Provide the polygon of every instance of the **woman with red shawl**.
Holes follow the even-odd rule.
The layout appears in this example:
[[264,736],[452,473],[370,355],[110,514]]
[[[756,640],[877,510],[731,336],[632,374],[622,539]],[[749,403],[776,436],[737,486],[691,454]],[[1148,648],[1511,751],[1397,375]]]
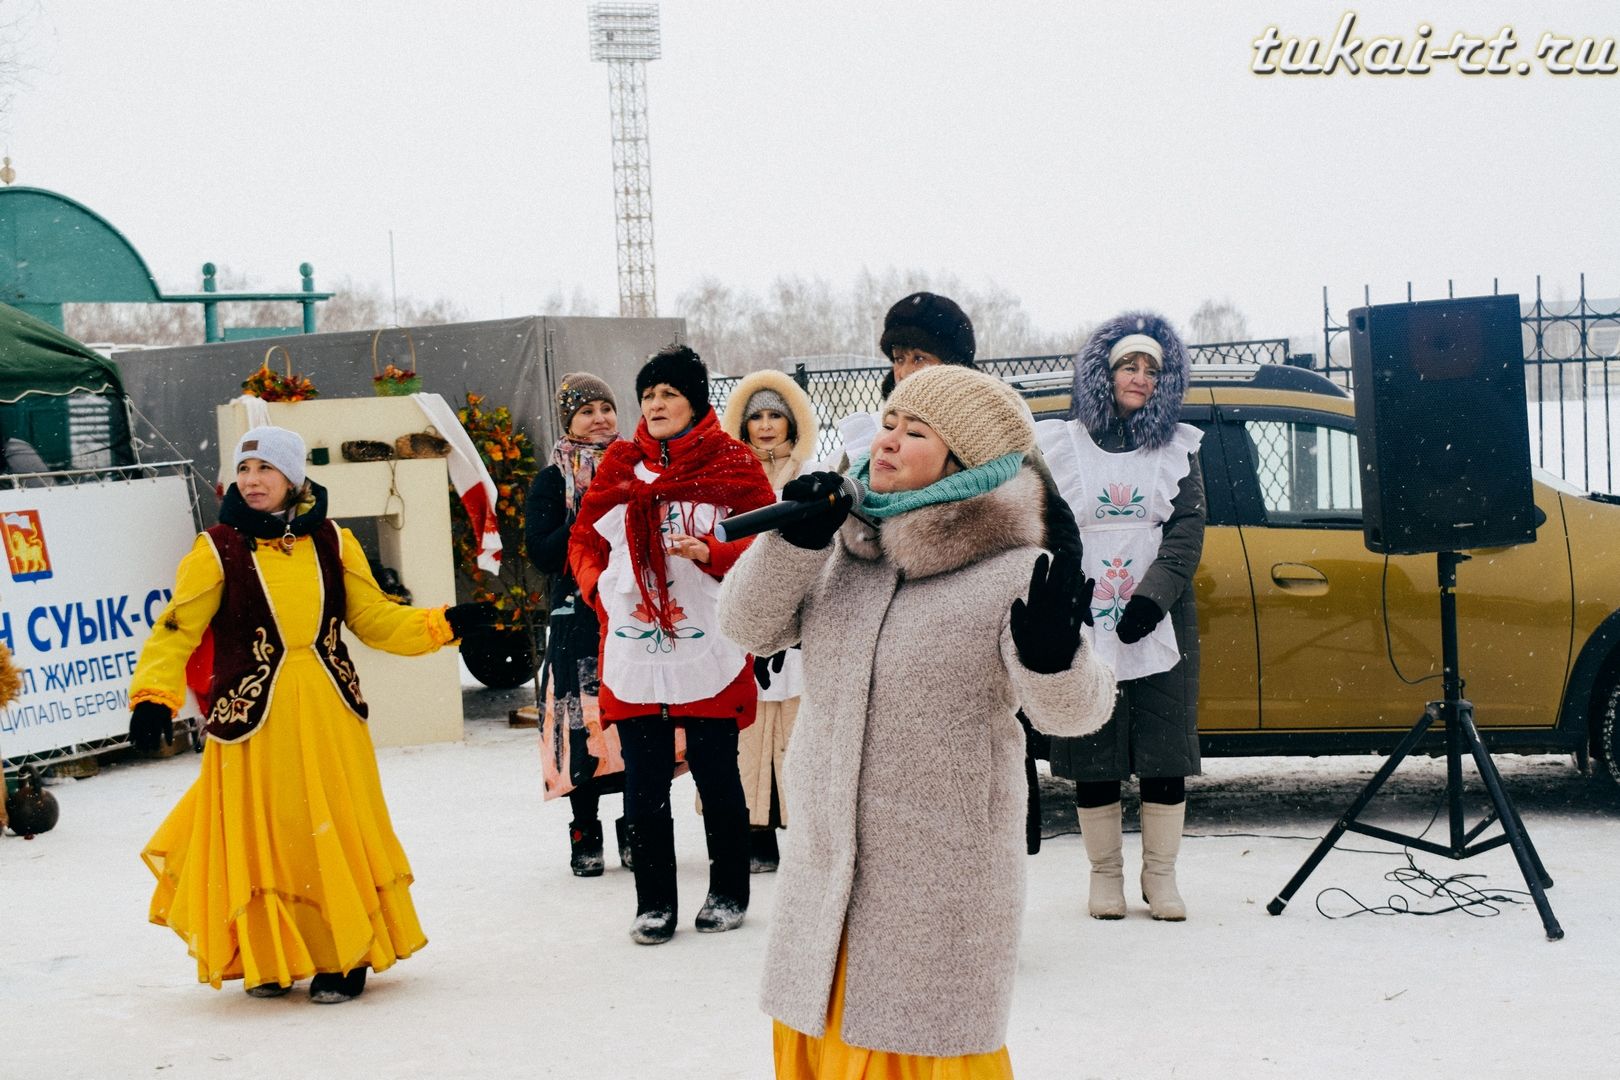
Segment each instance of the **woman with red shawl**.
[[598,611],[602,632],[599,705],[602,724],[617,726],[625,768],[625,801],[637,894],[637,913],[630,935],[639,944],[660,944],[672,938],[677,920],[676,870],[670,797],[676,727],[685,730],[685,756],[702,801],[710,867],[709,893],[695,923],[700,932],[728,931],[741,924],[749,902],[749,817],[737,767],[737,734],[754,719],[757,695],[749,655],[717,630],[717,600],[721,580],[750,542],[723,543],[712,535],[717,520],[772,504],[775,496],[754,453],[722,429],[709,403],[708,373],[697,354],[685,346],[671,346],[654,355],[636,376],[642,418],[632,438],[609,447],[580,506],[570,539],[569,559],[581,596]]

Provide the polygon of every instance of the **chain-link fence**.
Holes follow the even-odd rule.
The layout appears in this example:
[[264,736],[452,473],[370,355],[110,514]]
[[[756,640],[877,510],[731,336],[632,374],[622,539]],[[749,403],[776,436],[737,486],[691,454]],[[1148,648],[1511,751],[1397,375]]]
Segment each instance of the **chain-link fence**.
[[[870,364],[832,368],[813,367],[804,363],[794,363],[789,373],[807,392],[816,409],[820,427],[817,436],[816,459],[830,462],[841,454],[841,445],[835,425],[838,420],[856,412],[875,412],[881,405],[881,386],[889,365],[875,360]],[[1270,363],[1291,363],[1289,344],[1284,338],[1191,345],[1188,353],[1193,364]],[[977,362],[978,368],[1002,378],[1073,370],[1071,354],[989,359]],[[742,377],[717,377],[711,380],[711,400],[717,410],[723,413],[727,399]]]

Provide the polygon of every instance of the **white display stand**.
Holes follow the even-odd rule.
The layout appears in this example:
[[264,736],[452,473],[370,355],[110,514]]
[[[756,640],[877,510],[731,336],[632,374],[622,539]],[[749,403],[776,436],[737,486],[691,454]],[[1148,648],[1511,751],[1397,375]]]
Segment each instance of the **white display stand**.
[[[378,397],[267,404],[271,423],[300,433],[309,448],[327,447],[331,459],[329,465],[307,465],[308,476],[328,489],[328,516],[339,521],[357,518],[377,518],[381,563],[396,569],[417,606],[430,607],[456,603],[447,464],[445,459],[411,459],[358,463],[342,461],[340,447],[345,440],[373,440],[391,444],[399,436],[426,430],[429,421],[410,397]],[[370,733],[376,745],[407,745],[463,739],[463,718],[459,660],[455,646],[427,656],[401,657],[369,649],[345,629],[344,635],[359,674],[362,693],[370,706]],[[223,405],[217,409],[219,446],[225,458],[248,427],[246,412],[242,405]]]

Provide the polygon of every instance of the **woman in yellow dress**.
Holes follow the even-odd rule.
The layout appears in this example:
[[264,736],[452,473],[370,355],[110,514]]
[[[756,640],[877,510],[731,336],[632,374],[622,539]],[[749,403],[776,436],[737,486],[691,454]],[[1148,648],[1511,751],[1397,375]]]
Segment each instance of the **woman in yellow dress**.
[[149,919],[174,929],[187,943],[202,982],[242,979],[249,995],[272,998],[311,976],[310,997],[321,1004],[347,1001],[363,991],[367,969],[382,971],[427,943],[408,892],[413,877],[384,802],[358,681],[340,634],[340,622],[370,647],[406,656],[428,653],[491,621],[484,604],[422,610],[401,605],[379,590],[354,535],[326,519],[326,489],[304,477],[304,444],[296,432],[261,426],[248,431],[235,447],[236,481],[225,494],[218,525],[201,534],[178,568],[174,596],[155,624],[132,678],[131,743],[147,750],[172,737],[172,719],[184,700],[186,663],[209,628],[214,634],[213,680],[200,775],[141,852],[157,879]]

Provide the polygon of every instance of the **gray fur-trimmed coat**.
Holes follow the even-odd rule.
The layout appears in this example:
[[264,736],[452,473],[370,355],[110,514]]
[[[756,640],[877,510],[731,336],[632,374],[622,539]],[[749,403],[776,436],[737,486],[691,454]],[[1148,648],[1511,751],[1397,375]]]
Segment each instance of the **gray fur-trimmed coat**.
[[720,595],[721,630],[758,655],[802,641],[806,691],[785,766],[786,799],[794,808],[794,827],[785,833],[762,992],[763,1009],[793,1029],[823,1035],[841,937],[847,949],[843,1038],[850,1045],[933,1057],[992,1052],[1005,1043],[1024,897],[1025,737],[1014,714],[1021,706],[1037,728],[1077,736],[1100,727],[1113,708],[1114,678],[1083,645],[1067,672],[1034,674],[1019,663],[1010,632],[1010,604],[1026,595],[1042,532],[1043,484],[1027,465],[1012,481],[972,499],[918,509],[887,520],[877,532],[851,517],[826,550],[803,551],[773,533],[762,536],[728,574]]
[[[1142,576],[1135,593],[1155,601],[1172,624],[1182,659],[1172,670],[1120,683],[1113,717],[1104,728],[1083,738],[1052,739],[1050,759],[1054,774],[1081,782],[1128,779],[1133,773],[1140,777],[1196,776],[1202,769],[1197,720],[1200,656],[1193,579],[1201,557],[1206,517],[1205,494],[1199,455],[1194,453],[1163,528],[1159,554]],[[1190,373],[1186,346],[1165,318],[1149,311],[1132,311],[1109,320],[1096,328],[1076,358],[1070,418],[1086,427],[1100,448],[1113,454],[1163,446],[1173,438]],[[1116,414],[1108,355],[1117,340],[1134,333],[1146,333],[1158,341],[1164,354],[1160,380],[1147,404],[1126,420]]]

